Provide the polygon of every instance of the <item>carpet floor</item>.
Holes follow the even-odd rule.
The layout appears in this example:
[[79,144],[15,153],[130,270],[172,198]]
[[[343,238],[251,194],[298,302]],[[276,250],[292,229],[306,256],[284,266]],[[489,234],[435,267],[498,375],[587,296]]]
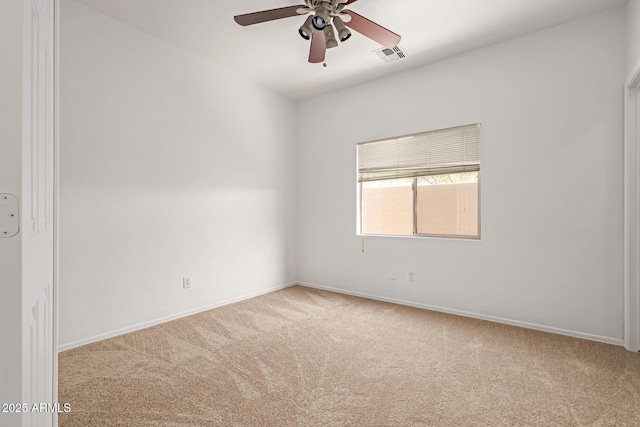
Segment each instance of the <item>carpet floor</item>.
[[59,357],[59,402],[71,404],[72,412],[59,415],[59,426],[534,426],[640,426],[640,354],[633,354],[620,347],[296,286],[61,353]]

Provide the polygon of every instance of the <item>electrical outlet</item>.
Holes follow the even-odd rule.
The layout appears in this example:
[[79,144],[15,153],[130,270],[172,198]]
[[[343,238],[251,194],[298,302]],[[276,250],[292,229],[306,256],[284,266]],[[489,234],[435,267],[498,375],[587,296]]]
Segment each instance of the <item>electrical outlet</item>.
[[415,272],[413,271],[408,271],[408,275],[407,277],[409,282],[415,282]]
[[191,278],[189,277],[183,277],[183,289],[186,289],[191,288]]
[[397,279],[397,275],[396,271],[392,271],[390,274],[390,280],[395,280]]

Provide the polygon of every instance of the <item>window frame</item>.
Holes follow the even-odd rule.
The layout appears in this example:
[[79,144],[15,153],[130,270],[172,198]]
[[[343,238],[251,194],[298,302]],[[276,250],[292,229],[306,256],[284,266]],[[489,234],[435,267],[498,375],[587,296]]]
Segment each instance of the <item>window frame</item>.
[[[471,240],[481,240],[482,232],[481,228],[482,220],[482,213],[481,156],[481,152],[479,154],[476,173],[478,177],[477,186],[477,235],[447,234],[418,233],[418,179],[429,175],[411,176],[412,181],[413,203],[412,216],[413,226],[411,235],[397,234],[380,234],[364,233],[362,229],[363,223],[363,212],[362,208],[363,198],[363,186],[364,182],[359,179],[356,180],[357,188],[357,236],[368,237],[393,237],[416,238],[437,238]],[[407,135],[381,140],[357,143],[356,147],[358,148],[362,145],[370,143],[397,140],[424,134],[439,132],[455,128],[462,128],[473,125],[462,125],[414,134]],[[457,166],[450,166],[451,174],[464,172],[454,172]],[[369,181],[385,181],[394,178],[387,178],[385,179],[374,179]],[[477,121],[474,125],[481,129],[482,123]],[[446,167],[438,175],[447,175]],[[482,146],[480,133],[478,143],[478,147]],[[356,175],[360,175],[360,170],[357,166]]]

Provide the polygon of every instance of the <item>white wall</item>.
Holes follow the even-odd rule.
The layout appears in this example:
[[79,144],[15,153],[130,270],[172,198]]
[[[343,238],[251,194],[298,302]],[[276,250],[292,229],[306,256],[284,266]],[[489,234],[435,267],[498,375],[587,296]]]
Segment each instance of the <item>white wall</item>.
[[[22,131],[22,27],[23,6],[21,0],[1,0],[0,5],[0,57],[2,61],[0,68],[0,193],[10,193],[19,197],[22,193],[21,187]],[[22,238],[20,234],[11,238],[0,238],[0,347],[0,403],[22,401],[21,356],[22,352],[21,333],[22,315],[21,262]],[[20,418],[17,414],[0,414],[0,426],[20,425]]]
[[[63,348],[163,318],[272,289],[295,280],[296,212],[295,208],[296,104],[218,67],[121,24],[71,0],[63,0],[61,13],[60,150],[60,343]],[[191,276],[193,289],[182,290],[182,276]]]
[[640,60],[640,0],[628,0],[626,13],[627,19],[627,72],[631,73]]
[[[316,132],[308,126],[300,128],[298,154],[298,280],[304,283],[499,319],[620,344],[623,334],[623,189],[622,89],[625,75],[625,9],[621,7],[397,75],[300,103],[300,123],[317,123],[317,116],[334,112],[326,122],[328,132]],[[361,253],[361,239],[356,236],[356,143],[359,142],[482,121],[482,241],[377,237],[365,238],[365,253]],[[416,283],[406,282],[408,269],[416,270]],[[399,273],[396,282],[387,279],[393,269]]]

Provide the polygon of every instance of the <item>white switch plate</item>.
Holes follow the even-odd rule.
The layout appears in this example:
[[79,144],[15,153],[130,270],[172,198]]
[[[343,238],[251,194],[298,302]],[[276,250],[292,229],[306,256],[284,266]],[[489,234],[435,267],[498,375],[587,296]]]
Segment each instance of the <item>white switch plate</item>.
[[186,289],[191,288],[191,278],[189,277],[183,277],[183,289]]
[[415,272],[413,271],[408,271],[408,275],[407,277],[409,282],[415,282]]

